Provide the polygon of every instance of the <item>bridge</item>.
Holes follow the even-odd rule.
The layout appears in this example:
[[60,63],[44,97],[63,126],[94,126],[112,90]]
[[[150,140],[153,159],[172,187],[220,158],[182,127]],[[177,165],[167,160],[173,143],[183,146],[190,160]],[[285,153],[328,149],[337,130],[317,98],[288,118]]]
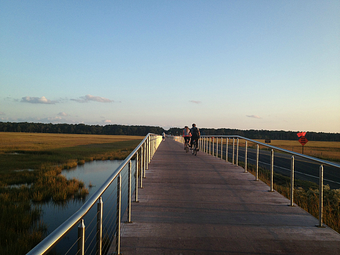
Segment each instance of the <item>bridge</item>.
[[[245,148],[245,158],[244,167],[238,166],[239,139],[252,140],[236,136],[214,137],[201,138],[200,146],[201,150],[196,157],[184,151],[182,144],[169,138],[162,142],[160,136],[148,135],[94,195],[69,219],[27,254],[47,254],[65,235],[74,240],[65,254],[246,254],[340,254],[340,235],[323,223],[322,205],[320,208],[319,220],[294,204],[292,195],[290,200],[273,190],[273,182],[269,186],[258,180],[257,171],[255,176],[247,171],[247,142]],[[323,165],[339,166],[333,163],[311,158],[320,163],[320,184],[323,185]],[[268,145],[272,152],[271,170],[274,171],[274,149],[281,150]],[[292,157],[292,183],[294,188],[294,157]],[[233,143],[228,153],[228,139],[232,139]],[[230,162],[227,155],[231,151],[232,158]],[[320,195],[320,205],[324,203]],[[74,227],[80,222],[78,229]],[[114,186],[111,192],[109,186]],[[298,154],[289,152],[294,156]]]

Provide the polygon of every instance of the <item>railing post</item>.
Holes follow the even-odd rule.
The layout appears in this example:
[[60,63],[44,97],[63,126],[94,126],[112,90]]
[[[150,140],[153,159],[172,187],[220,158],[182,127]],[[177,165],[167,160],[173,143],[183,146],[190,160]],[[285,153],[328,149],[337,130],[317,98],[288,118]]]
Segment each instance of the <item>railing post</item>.
[[203,137],[202,140],[202,151],[205,152],[206,152],[205,149],[205,139],[207,138]]
[[228,147],[229,139],[227,136],[226,141],[226,162],[228,162]]
[[102,255],[102,238],[103,220],[103,204],[102,197],[100,197],[97,204],[97,237],[96,250],[97,250],[96,254],[101,255]]
[[205,149],[207,154],[209,154],[209,139],[210,138],[206,137],[205,146],[206,148]]
[[259,179],[258,174],[259,176],[259,146],[257,143],[256,150],[257,151],[256,158],[256,173],[255,180],[258,181]]
[[206,146],[206,147],[207,154],[211,154],[210,153],[209,147],[210,137],[207,137]]
[[207,143],[206,144],[207,139],[205,136],[204,141],[204,145],[203,143],[204,148],[204,152],[207,153],[207,147],[206,149]]
[[272,148],[271,153],[271,167],[270,182],[270,192],[273,192],[274,191],[273,187],[274,183],[273,177],[274,175],[274,151]]
[[[219,155],[219,139],[218,137],[216,142],[217,150],[217,154],[216,156],[218,159]],[[220,150],[222,151],[222,147]],[[221,139],[222,139],[222,138],[221,137]]]
[[233,138],[233,144],[232,157],[232,164],[236,163],[235,162],[234,156],[235,146],[235,138]]
[[128,209],[127,218],[127,222],[130,223],[132,222],[131,219],[132,199],[132,169],[132,164],[130,159],[128,166],[129,169],[128,174]]
[[141,147],[141,155],[140,162],[141,160],[140,165],[141,167],[140,172],[141,172],[140,175],[140,188],[143,189],[143,183],[142,185],[144,170],[144,143]]
[[239,155],[239,138],[237,138],[237,142],[236,157],[236,164],[238,167]]
[[147,160],[147,139],[144,144],[143,153],[144,151],[144,157],[143,164],[144,162],[143,167],[144,165],[143,170],[143,178],[146,178]]
[[222,161],[223,158],[223,137],[221,137],[221,152],[220,157]]
[[247,173],[247,156],[248,148],[247,141],[245,141],[245,165],[244,170],[245,168],[245,173]]
[[139,151],[137,151],[136,154],[136,160],[135,169],[136,167],[135,174],[135,202],[138,202],[138,186],[139,178],[138,180],[139,176],[138,178],[139,168],[139,158],[138,154],[139,156]]
[[319,226],[317,227],[323,227],[323,177],[324,179],[323,172],[323,165],[320,165],[319,170]]
[[78,227],[78,249],[77,254],[82,255],[86,254],[85,253],[85,228],[84,219],[82,219]]
[[120,248],[121,242],[120,243],[121,236],[120,236],[121,218],[121,209],[122,205],[121,204],[121,198],[122,190],[121,192],[122,184],[122,178],[120,173],[117,179],[117,213],[116,236],[116,248],[117,254],[120,254]]
[[[150,136],[148,136],[148,138],[146,142],[146,170],[150,169],[149,168],[149,166],[150,158],[149,160],[150,156]],[[144,173],[145,175],[145,170]]]
[[295,181],[294,178],[295,164],[294,159],[295,159],[293,154],[291,157],[291,179],[290,196],[290,206],[294,206],[294,184],[295,186],[294,181]]
[[215,154],[215,139],[213,136],[212,141],[212,156],[216,155]]

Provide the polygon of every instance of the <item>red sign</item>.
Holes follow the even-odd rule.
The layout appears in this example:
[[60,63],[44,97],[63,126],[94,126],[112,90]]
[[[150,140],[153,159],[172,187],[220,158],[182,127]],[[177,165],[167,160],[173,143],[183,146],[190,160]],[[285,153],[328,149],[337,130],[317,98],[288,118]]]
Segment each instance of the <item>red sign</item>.
[[296,136],[300,137],[304,137],[306,134],[306,132],[300,132],[296,134],[298,135]]
[[303,136],[299,139],[299,141],[302,145],[303,146],[308,142],[307,138]]

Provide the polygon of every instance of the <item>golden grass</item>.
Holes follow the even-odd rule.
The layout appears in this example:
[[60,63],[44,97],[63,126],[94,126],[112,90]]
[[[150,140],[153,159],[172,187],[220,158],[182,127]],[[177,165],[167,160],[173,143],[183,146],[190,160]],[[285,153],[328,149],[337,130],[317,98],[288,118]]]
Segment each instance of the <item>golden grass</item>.
[[111,135],[96,135],[68,134],[57,134],[35,133],[2,132],[0,132],[0,153],[5,153],[19,151],[39,151],[78,146],[81,145],[97,144],[112,143],[123,141],[136,140],[145,138],[141,136],[133,136]]
[[86,161],[99,160],[103,160],[124,159],[136,146],[144,137],[139,136],[99,135],[56,134],[19,133],[0,133],[0,173],[8,173],[9,171],[27,169],[43,169],[47,166],[64,165],[64,168],[72,168],[85,163]]
[[[320,158],[331,160],[335,160],[340,161],[340,142],[322,141],[308,141],[308,143],[304,145],[304,154],[307,155],[315,157]],[[270,145],[285,149],[296,152],[301,153],[302,153],[302,146],[299,142],[298,140],[272,140],[270,144]],[[259,141],[264,143],[264,140],[256,140]]]

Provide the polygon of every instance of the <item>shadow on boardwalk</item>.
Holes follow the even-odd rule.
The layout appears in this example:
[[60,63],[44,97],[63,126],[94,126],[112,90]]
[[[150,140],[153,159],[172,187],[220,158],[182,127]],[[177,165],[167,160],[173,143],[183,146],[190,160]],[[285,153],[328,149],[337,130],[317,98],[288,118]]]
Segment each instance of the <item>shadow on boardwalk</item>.
[[181,144],[171,140],[167,140],[161,144],[152,161],[143,181],[143,189],[139,190],[139,203],[133,203],[132,210],[132,223],[122,224],[122,242],[121,251],[123,255],[138,254],[286,254],[340,254],[340,235],[328,227],[324,228],[317,228],[318,220],[297,206],[293,207],[288,206],[290,201],[276,192],[268,192],[269,187],[261,181],[254,181],[254,176],[249,173],[244,173],[244,169],[203,153],[199,152],[197,157],[185,152]]

